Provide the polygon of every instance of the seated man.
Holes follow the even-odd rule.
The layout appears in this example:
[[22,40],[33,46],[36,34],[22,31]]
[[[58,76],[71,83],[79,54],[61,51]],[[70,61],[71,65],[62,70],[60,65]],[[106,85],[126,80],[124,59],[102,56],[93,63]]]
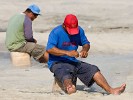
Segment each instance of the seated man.
[[14,52],[24,52],[30,54],[31,57],[32,55],[34,59],[42,63],[46,63],[48,60],[48,53],[45,51],[45,47],[42,45],[37,44],[37,41],[33,38],[32,25],[32,21],[38,17],[39,14],[40,16],[40,10],[38,6],[33,4],[34,5],[30,5],[23,13],[19,13],[15,15],[12,17],[11,18],[8,24],[6,35],[6,45],[9,51]]
[[[66,16],[63,24],[58,26],[52,30],[49,36],[49,37],[46,50],[49,54],[49,57],[48,66],[51,72],[54,73],[55,78],[60,81],[63,85],[64,87],[64,91],[65,91],[69,94],[76,92],[76,88],[74,83],[73,80],[74,77],[78,77],[85,85],[89,87],[90,86],[95,82],[106,91],[111,94],[120,94],[125,90],[126,86],[126,84],[123,84],[122,86],[115,88],[113,88],[109,85],[97,66],[84,62],[77,60],[76,58],[80,56],[80,57],[85,58],[88,56],[88,52],[90,48],[90,43],[85,35],[84,30],[79,26],[78,25],[78,20],[76,16],[72,14],[70,14]],[[78,46],[82,46],[82,50],[79,52],[77,51],[78,47]]]

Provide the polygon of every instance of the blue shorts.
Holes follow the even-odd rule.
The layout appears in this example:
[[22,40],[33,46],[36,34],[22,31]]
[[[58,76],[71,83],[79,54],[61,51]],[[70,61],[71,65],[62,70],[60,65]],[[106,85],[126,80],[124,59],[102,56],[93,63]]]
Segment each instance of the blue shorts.
[[66,79],[76,79],[73,81],[76,81],[77,77],[87,86],[89,87],[90,86],[94,83],[93,77],[96,72],[100,71],[98,67],[94,65],[89,64],[84,62],[71,63],[57,62],[53,64],[50,70],[51,70],[52,73],[53,71],[55,78],[56,78],[60,81],[62,82]]

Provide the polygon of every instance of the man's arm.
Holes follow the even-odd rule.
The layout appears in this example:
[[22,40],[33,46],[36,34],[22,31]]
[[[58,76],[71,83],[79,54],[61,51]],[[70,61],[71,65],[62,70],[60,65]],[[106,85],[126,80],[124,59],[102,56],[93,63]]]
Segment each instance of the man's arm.
[[55,47],[54,47],[51,49],[47,50],[48,53],[56,56],[64,56],[65,55],[73,57],[79,57],[79,53],[78,52],[74,50],[70,51],[62,50]]
[[86,58],[88,56],[88,52],[90,48],[90,45],[88,44],[86,44],[82,46],[82,50],[80,52],[80,57],[82,58]]
[[37,41],[33,38],[32,25],[32,21],[26,16],[25,15],[24,26],[24,36],[26,41],[28,42],[32,42],[36,43]]

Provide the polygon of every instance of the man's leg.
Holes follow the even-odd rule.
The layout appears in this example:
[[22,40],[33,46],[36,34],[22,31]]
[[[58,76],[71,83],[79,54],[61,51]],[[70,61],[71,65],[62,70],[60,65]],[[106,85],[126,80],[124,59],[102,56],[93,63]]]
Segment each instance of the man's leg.
[[115,88],[110,87],[103,75],[99,72],[101,71],[98,71],[98,73],[97,71],[93,77],[93,79],[97,84],[98,85],[104,89],[106,91],[111,94],[116,94],[117,95],[122,93],[122,91],[123,93],[126,87],[126,84],[123,84],[122,86]]
[[75,83],[74,85],[72,78],[73,80],[73,75],[70,73],[73,73],[75,65],[74,67],[73,65],[66,63],[62,63],[58,62],[60,63],[56,62],[58,63],[53,64],[52,68],[51,69],[51,70],[54,74],[55,78],[57,78],[62,84],[64,88],[65,89],[63,89],[66,93],[71,94],[76,92],[76,88]]
[[77,72],[78,77],[85,85],[89,87],[90,86],[95,82],[106,91],[109,93],[114,94],[119,94],[123,92],[124,92],[125,88],[126,88],[126,84],[124,84],[120,87],[114,88],[110,87],[103,75],[100,73],[100,71],[97,66],[93,65],[83,62],[82,62],[80,66],[78,66],[79,70],[78,68],[78,74]]
[[65,79],[63,83],[65,91],[67,92],[65,93],[71,94],[76,92],[76,88],[74,84],[72,83],[72,79]]
[[41,63],[46,63],[47,62],[49,57],[47,52],[45,50],[45,46],[41,45],[31,42],[27,42],[25,45],[16,50],[16,52],[25,52],[31,55],[32,57],[33,55],[33,58]]
[[47,63],[48,62],[48,58],[49,58],[48,52],[44,52],[43,56],[42,56],[37,60],[41,63]]

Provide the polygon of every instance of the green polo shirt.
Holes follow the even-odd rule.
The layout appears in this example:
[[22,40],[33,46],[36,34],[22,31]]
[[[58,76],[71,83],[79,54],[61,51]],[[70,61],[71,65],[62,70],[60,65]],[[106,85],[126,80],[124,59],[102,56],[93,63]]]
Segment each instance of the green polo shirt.
[[24,45],[26,41],[25,42],[24,31],[24,26],[23,22],[24,24],[25,14],[17,14],[12,17],[11,18],[9,21],[6,33],[6,38],[5,42],[6,46],[7,47],[9,51],[11,51],[15,50],[19,48],[23,45]]

